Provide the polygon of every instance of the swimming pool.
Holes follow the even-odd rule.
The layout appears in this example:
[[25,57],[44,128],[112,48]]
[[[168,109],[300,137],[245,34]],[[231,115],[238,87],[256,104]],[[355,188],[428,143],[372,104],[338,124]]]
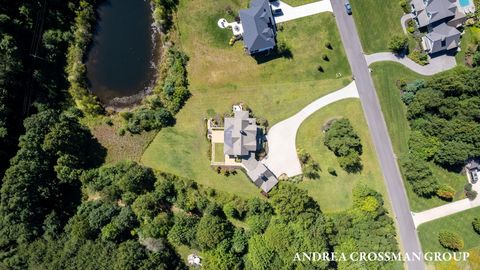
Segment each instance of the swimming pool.
[[470,0],[459,0],[460,5],[461,7],[465,7],[470,5]]

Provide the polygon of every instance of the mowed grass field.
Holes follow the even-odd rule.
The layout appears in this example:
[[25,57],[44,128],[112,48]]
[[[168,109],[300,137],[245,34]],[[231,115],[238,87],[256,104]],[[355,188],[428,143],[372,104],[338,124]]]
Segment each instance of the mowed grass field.
[[[406,114],[407,109],[401,99],[401,95],[397,85],[400,80],[407,82],[411,82],[417,79],[428,79],[428,78],[415,73],[397,63],[383,62],[371,65],[372,75],[388,129],[395,153],[400,160],[408,155],[408,141],[410,134],[410,129]],[[450,185],[456,189],[457,193],[454,200],[463,198],[463,187],[466,182],[466,176],[460,174],[449,172],[431,163],[431,168],[435,177],[437,178],[439,183],[445,183]],[[447,203],[435,197],[427,199],[417,196],[411,189],[409,185],[406,185],[408,197],[410,202],[411,210],[417,212],[438,206]]]
[[[311,154],[312,158],[319,163],[321,169],[319,179],[305,180],[298,185],[307,190],[310,196],[319,202],[322,210],[326,212],[337,212],[345,210],[352,206],[352,188],[359,183],[364,183],[381,193],[388,204],[388,195],[385,188],[383,178],[374,149],[373,143],[369,134],[360,101],[359,99],[347,99],[332,104],[318,111],[308,118],[301,126],[297,134],[297,148],[300,148]],[[324,133],[321,128],[331,119],[348,118],[357,134],[360,136],[363,148],[363,153],[361,157],[363,168],[360,174],[348,174],[340,167],[337,158],[324,144]],[[329,166],[336,170],[337,176],[334,176],[328,173]]]
[[480,247],[480,235],[474,231],[472,224],[473,218],[480,218],[480,207],[471,209],[443,218],[426,223],[419,226],[418,231],[423,250],[432,252],[439,251],[447,251],[449,250],[441,246],[438,240],[438,233],[445,230],[455,232],[462,236],[465,245],[463,251],[478,247]]
[[[177,13],[176,26],[177,45],[181,47],[190,58],[188,65],[189,88],[192,95],[184,107],[176,116],[177,120],[175,127],[166,128],[159,132],[141,157],[141,163],[159,170],[191,178],[203,185],[244,197],[260,196],[260,190],[254,186],[242,171],[228,177],[218,174],[210,167],[209,144],[205,135],[205,119],[215,113],[222,114],[231,110],[232,104],[242,102],[248,105],[256,115],[266,118],[272,125],[292,115],[314,100],[330,92],[340,89],[351,81],[350,69],[336,27],[334,18],[331,13],[320,14],[284,23],[283,30],[278,33],[278,40],[285,43],[290,52],[290,57],[273,58],[268,61],[258,61],[244,53],[243,44],[240,40],[233,46],[227,45],[232,33],[230,29],[220,29],[217,25],[217,20],[223,17],[231,22],[232,14],[238,14],[238,10],[247,7],[248,0],[192,0],[180,2]],[[332,44],[333,50],[325,48],[326,41]],[[322,59],[323,53],[329,55],[329,62]],[[323,73],[316,70],[320,64],[325,69]],[[339,72],[342,76],[337,78]]]
[[367,54],[388,51],[388,43],[393,34],[403,34],[400,19],[404,14],[398,0],[350,0],[354,18],[359,35],[362,43],[363,49]]

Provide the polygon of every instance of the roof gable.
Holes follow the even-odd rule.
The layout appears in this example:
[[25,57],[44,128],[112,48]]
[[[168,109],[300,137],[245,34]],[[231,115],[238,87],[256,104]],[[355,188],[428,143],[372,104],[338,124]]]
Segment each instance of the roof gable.
[[276,43],[275,40],[275,23],[268,0],[255,0],[250,3],[250,9],[240,10],[239,14],[244,32],[242,36],[246,47],[249,52],[252,53],[256,51],[274,47]]

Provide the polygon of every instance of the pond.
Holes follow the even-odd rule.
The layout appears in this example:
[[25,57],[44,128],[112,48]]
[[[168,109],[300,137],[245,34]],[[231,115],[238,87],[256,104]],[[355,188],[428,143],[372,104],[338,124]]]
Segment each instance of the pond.
[[132,103],[132,101],[138,101],[153,83],[155,75],[155,37],[149,1],[141,0],[104,0],[99,6],[97,11],[99,16],[95,30],[92,45],[88,54],[86,64],[90,90],[97,95],[102,102],[107,105],[115,105],[115,103]]

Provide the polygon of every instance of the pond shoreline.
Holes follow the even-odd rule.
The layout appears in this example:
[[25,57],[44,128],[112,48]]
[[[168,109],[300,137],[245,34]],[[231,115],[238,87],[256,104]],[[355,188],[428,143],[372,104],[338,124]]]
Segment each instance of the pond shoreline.
[[[121,55],[117,50],[115,57],[109,52],[112,42],[118,42],[118,33],[116,39],[112,39],[112,32],[115,37],[115,28],[112,29],[112,18],[111,11],[108,19],[106,18],[104,24],[108,21],[107,25],[101,25],[101,15],[97,14],[96,22],[93,39],[86,54],[85,64],[90,71],[87,77],[88,83],[88,91],[96,96],[106,111],[112,113],[133,109],[142,103],[145,97],[151,94],[157,83],[159,74],[158,69],[161,63],[164,50],[162,39],[164,34],[153,18],[154,7],[152,2],[148,1],[147,5],[150,12],[142,13],[146,16],[135,21],[136,25],[132,26],[135,32],[142,28],[138,21],[145,23],[146,17],[148,15],[150,37],[149,42],[139,39],[142,35],[129,35],[133,29],[129,28],[126,32],[127,37],[130,44],[126,44]],[[105,31],[98,41],[95,37],[103,26]],[[125,13],[125,5],[120,5],[120,9],[115,16]],[[149,46],[151,51],[149,55],[146,56],[145,45],[150,42]],[[96,7],[96,12],[98,13],[102,3]],[[97,48],[96,52],[93,48],[96,46],[104,46]],[[137,8],[136,18],[140,16]],[[126,54],[126,59],[121,56]],[[147,33],[143,32],[145,38]],[[132,20],[132,16],[128,19]],[[106,52],[104,48],[108,48]],[[112,61],[109,59],[116,59]]]

